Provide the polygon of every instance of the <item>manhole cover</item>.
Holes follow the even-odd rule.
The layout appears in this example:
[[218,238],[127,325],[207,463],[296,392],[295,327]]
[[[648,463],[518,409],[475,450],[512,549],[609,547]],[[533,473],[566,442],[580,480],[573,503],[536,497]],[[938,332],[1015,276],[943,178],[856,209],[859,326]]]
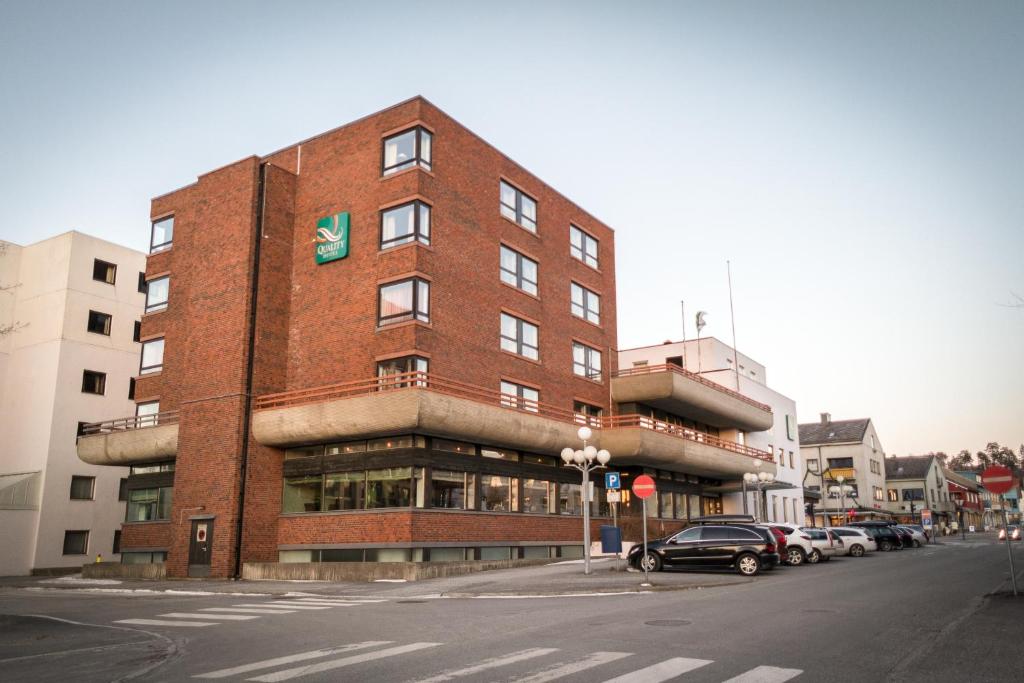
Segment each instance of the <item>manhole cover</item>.
[[397,600],[395,604],[419,604],[426,603],[426,600]]
[[665,620],[652,620],[644,622],[645,625],[656,626],[675,627],[689,625],[693,622],[687,620],[681,620],[667,619]]

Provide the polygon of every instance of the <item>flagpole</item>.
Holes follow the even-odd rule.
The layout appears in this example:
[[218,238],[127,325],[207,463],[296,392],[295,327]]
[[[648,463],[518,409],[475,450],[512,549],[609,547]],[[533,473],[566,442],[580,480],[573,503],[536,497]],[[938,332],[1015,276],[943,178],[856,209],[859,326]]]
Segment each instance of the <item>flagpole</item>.
[[730,309],[730,313],[732,330],[734,357],[734,368],[736,375],[736,391],[740,390],[739,368],[738,361],[738,354],[736,342],[735,321],[733,305],[733,300],[731,280],[731,265],[729,260],[727,260],[727,273],[729,293]]

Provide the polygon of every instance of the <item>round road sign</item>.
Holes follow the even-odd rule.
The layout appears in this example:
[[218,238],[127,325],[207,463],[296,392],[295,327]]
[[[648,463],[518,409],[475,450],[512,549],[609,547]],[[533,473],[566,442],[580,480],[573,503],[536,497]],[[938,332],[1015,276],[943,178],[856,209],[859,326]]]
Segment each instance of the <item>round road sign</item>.
[[1008,467],[998,465],[994,465],[987,468],[982,472],[981,479],[981,483],[988,491],[998,494],[1003,494],[1008,492],[1013,486],[1014,480],[1012,472]]
[[634,480],[631,487],[633,493],[640,499],[645,499],[649,497],[654,493],[656,489],[654,480],[649,475],[641,475]]

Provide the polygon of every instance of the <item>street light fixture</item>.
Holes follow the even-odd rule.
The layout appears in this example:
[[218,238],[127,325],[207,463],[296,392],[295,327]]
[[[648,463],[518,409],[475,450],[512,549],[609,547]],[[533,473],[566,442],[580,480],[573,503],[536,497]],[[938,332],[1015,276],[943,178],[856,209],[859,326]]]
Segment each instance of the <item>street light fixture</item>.
[[589,427],[585,426],[579,428],[577,435],[584,445],[583,449],[579,450],[567,447],[561,451],[561,458],[565,466],[579,470],[582,474],[583,525],[584,553],[584,573],[588,576],[591,572],[590,561],[591,557],[590,546],[590,506],[589,475],[591,471],[598,469],[605,468],[611,457],[610,452],[604,449],[599,450],[592,445],[588,445],[587,441],[591,439],[593,434]]
[[838,486],[834,485],[828,488],[831,494],[839,497],[843,518],[843,525],[845,526],[848,520],[846,507],[845,506],[845,496],[853,492],[853,487],[843,484],[845,477],[841,475],[835,478],[839,484]]
[[756,473],[750,472],[743,474],[744,513],[747,513],[746,488],[748,484],[755,487],[755,489],[759,494],[756,501],[755,512],[755,519],[760,518],[764,521],[767,521],[767,513],[766,500],[763,495],[763,488],[773,482],[775,478],[773,474],[761,471]]

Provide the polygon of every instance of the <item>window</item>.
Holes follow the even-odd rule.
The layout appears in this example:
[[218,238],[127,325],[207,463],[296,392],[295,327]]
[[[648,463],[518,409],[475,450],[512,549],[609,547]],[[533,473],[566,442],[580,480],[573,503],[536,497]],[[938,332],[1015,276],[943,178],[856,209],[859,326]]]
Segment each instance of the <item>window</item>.
[[134,400],[135,396],[136,384],[136,380],[134,377],[130,377],[129,382],[128,399]]
[[523,499],[522,512],[529,513],[553,514],[555,510],[555,483],[548,481],[533,479],[523,479]]
[[166,551],[147,552],[127,552],[121,553],[121,560],[122,564],[141,564],[162,563],[166,561]]
[[411,320],[418,320],[424,322],[429,322],[429,283],[418,278],[412,278],[407,280],[379,286],[378,326],[384,326]]
[[285,477],[284,484],[282,507],[282,512],[286,513],[305,512],[316,512],[321,510],[323,487],[323,475],[312,475],[310,476]]
[[70,500],[92,500],[94,497],[95,477],[89,476],[80,476],[74,475],[71,480],[70,495]]
[[443,470],[433,470],[431,476],[431,506],[435,508],[456,509],[475,509],[474,493],[475,489],[475,475],[471,473]]
[[887,489],[887,498],[889,502],[896,502],[899,500],[898,493],[897,489]]
[[412,448],[425,448],[425,441],[424,437],[416,435],[406,435],[404,436],[397,436],[368,440],[366,448],[367,451],[375,451],[399,449]]
[[383,148],[382,174],[386,176],[408,168],[419,166],[427,170],[431,170],[432,133],[420,127],[415,127],[384,139]]
[[579,317],[596,324],[600,324],[600,295],[573,282],[571,284],[571,311],[574,316]]
[[133,340],[135,342],[141,342],[141,321],[134,321]]
[[[582,486],[579,484],[571,484],[563,483],[559,485],[559,510],[560,514],[571,515],[582,515],[582,507],[583,503],[582,494]],[[647,508],[651,509],[651,503],[649,500]]]
[[818,473],[818,459],[814,458],[814,459],[807,459],[807,467],[808,471],[814,473]]
[[573,409],[575,416],[575,421],[580,424],[586,424],[599,427],[601,426],[601,418],[603,414],[603,409],[599,407],[580,401],[574,401],[573,405]]
[[828,464],[829,468],[853,468],[853,458],[828,458]]
[[431,206],[417,200],[403,205],[381,211],[380,246],[382,250],[415,241],[430,245],[430,226]]
[[[377,373],[380,389],[395,388],[403,388],[413,386],[426,386],[426,380],[425,376],[428,372],[429,364],[428,359],[417,356],[405,356],[377,362]],[[424,377],[417,375],[410,375],[410,373],[421,373]]]
[[158,521],[170,519],[173,491],[172,487],[153,488],[130,490],[128,494],[128,500],[126,522]]
[[323,509],[329,511],[357,509],[362,509],[365,495],[365,472],[354,472],[334,473],[326,475],[323,498],[324,505]]
[[476,455],[476,447],[474,444],[458,441],[447,440],[447,439],[434,438],[432,441],[432,446],[434,450],[439,451],[458,453],[466,455]]
[[109,336],[111,331],[112,316],[108,314],[90,310],[88,316],[87,331],[93,333]]
[[407,507],[411,505],[412,483],[411,485],[412,467],[371,470],[366,472],[366,509],[379,508]]
[[63,547],[63,555],[87,555],[88,547],[89,530],[70,530],[65,532]]
[[518,452],[504,449],[497,449],[482,447],[479,454],[484,458],[512,461],[520,461],[520,456]]
[[160,405],[159,401],[150,401],[148,402],[138,403],[136,407],[137,427],[146,427],[158,425],[158,415],[160,411]]
[[518,224],[525,229],[536,234],[536,201],[508,183],[500,181],[500,210],[502,215]]
[[481,510],[490,511],[512,512],[518,510],[518,478],[486,474],[481,476]]
[[130,474],[134,475],[141,474],[147,474],[161,472],[171,472],[175,471],[175,461],[169,461],[150,465],[130,466]]
[[94,259],[93,279],[97,281],[104,282],[108,284],[115,284],[116,274],[116,265],[99,259]]
[[120,478],[119,482],[118,497],[118,501],[122,502],[127,501],[128,496],[127,489],[128,478]]
[[598,257],[598,241],[594,237],[578,228],[570,224],[570,239],[571,255],[575,258],[582,261],[588,265],[597,268],[599,264]]
[[922,501],[925,499],[924,494],[924,489],[920,488],[908,488],[902,490],[902,501]]
[[167,249],[171,247],[173,239],[174,217],[170,216],[152,222],[151,241],[151,253],[153,253]]
[[795,468],[794,459],[794,454],[793,450],[788,452],[789,460],[789,467],[791,468]]
[[112,546],[112,554],[120,554],[121,536],[121,530],[114,530],[114,536]]
[[163,276],[147,281],[147,294],[145,312],[149,313],[167,309],[169,290],[169,276]]
[[539,338],[538,327],[526,321],[502,312],[501,317],[501,349],[535,360],[539,359]]
[[147,374],[157,372],[162,370],[164,347],[164,338],[159,338],[144,342],[142,345],[142,350],[140,366],[140,374]]
[[105,373],[88,370],[83,371],[82,392],[102,395],[105,393],[105,385],[106,375]]
[[138,277],[138,292],[144,294],[147,292],[147,288],[145,274],[144,272],[140,271]]
[[601,368],[601,351],[577,342],[573,342],[572,348],[573,358],[573,371],[575,375],[600,382],[602,377]]
[[85,429],[87,424],[89,423],[81,421],[77,421],[76,444],[79,438],[85,434]]
[[787,437],[790,441],[795,440],[796,434],[796,425],[794,416],[788,414],[784,417],[786,417],[786,427]]
[[500,275],[501,281],[506,283],[533,295],[538,295],[538,266],[537,262],[501,244],[500,251]]
[[500,384],[500,391],[502,395],[501,404],[504,406],[532,412],[538,412],[539,390],[532,388],[502,380]]

